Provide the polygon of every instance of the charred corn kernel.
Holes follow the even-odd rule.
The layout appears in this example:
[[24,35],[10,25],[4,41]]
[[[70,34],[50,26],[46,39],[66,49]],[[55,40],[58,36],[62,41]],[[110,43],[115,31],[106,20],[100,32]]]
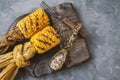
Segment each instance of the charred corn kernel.
[[40,8],[38,9],[27,16],[18,22],[16,26],[18,27],[25,37],[26,38],[30,39],[28,38],[30,38],[36,33],[41,30],[45,27],[49,25],[49,19],[47,15],[43,9]]
[[37,50],[39,54],[41,54],[49,50],[54,47],[58,44],[60,43],[60,38],[59,40],[57,32],[54,30],[55,29],[50,26],[48,26],[46,27],[45,28],[34,35],[33,36],[30,40],[34,46],[36,50]]

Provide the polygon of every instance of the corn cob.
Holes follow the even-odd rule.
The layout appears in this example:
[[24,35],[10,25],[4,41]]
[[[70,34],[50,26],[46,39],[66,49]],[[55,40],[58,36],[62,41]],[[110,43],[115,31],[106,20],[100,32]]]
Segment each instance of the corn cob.
[[35,48],[38,52],[40,54],[41,54],[49,50],[54,47],[58,44],[60,43],[60,39],[58,37],[57,32],[50,26],[45,27],[43,30],[42,30],[33,36],[30,40],[33,44]]
[[14,80],[15,77],[20,67],[21,68],[22,68],[29,65],[30,63],[29,59],[30,59],[35,55],[36,51],[41,54],[49,50],[54,47],[58,44],[60,43],[60,39],[58,37],[57,32],[50,26],[45,27],[43,30],[42,30],[35,34],[30,40],[30,42],[27,42],[23,44],[20,44],[16,46],[15,47],[13,50],[13,51],[3,55],[0,55],[0,69],[4,69],[0,72],[0,80]]
[[49,19],[47,15],[43,9],[40,8],[38,9],[27,16],[17,23],[16,27],[18,27],[25,37],[25,38],[29,39],[30,38],[36,33],[41,30],[45,27],[49,25],[50,23],[49,24]]

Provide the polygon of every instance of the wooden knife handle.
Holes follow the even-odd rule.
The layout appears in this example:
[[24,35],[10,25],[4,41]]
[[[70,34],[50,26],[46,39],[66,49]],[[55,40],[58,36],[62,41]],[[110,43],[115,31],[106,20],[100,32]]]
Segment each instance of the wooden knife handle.
[[[74,28],[76,25],[68,19],[66,18],[65,17],[62,21],[66,24],[72,29],[74,29]],[[84,38],[88,37],[87,36],[87,32],[85,30],[81,29],[79,33],[79,35],[83,37]]]
[[63,22],[69,26],[70,28],[74,29],[75,26],[69,19],[65,18],[64,17]]

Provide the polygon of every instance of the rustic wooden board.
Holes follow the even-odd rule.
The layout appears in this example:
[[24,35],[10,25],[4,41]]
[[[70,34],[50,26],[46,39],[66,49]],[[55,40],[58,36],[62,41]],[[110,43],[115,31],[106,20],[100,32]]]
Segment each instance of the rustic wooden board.
[[[59,50],[59,46],[56,47],[46,53],[42,55],[38,55],[38,54],[33,58],[31,60],[31,65],[25,68],[29,74],[31,74],[33,76],[38,77],[49,74],[56,72],[57,71],[53,71],[49,66],[49,61],[54,54],[55,53]],[[89,54],[86,46],[85,41],[84,39],[77,39],[75,43],[74,42],[74,46],[70,49],[69,54],[67,60],[64,65],[62,69],[59,71],[67,69],[68,68],[73,67],[73,66],[81,64],[82,62],[88,60],[89,58]]]
[[[38,77],[45,75],[47,75],[58,71],[53,71],[49,66],[49,62],[52,56],[59,50],[60,50],[60,45],[58,45],[58,46],[49,51],[44,54],[40,55],[39,54],[35,55],[35,57],[31,59],[31,65],[25,68],[25,72],[26,72],[33,76]],[[87,49],[85,41],[81,36],[77,36],[77,37],[74,43],[73,42],[73,47],[69,50],[69,54],[68,55],[67,60],[64,65],[62,69],[60,70],[64,70],[73,66],[78,65],[85,61],[89,59],[89,53]],[[68,20],[72,21],[76,26],[78,22],[80,22],[73,6],[71,3],[65,3],[61,4],[57,6],[56,6],[52,8],[56,10],[55,11],[64,17],[70,19]],[[64,31],[63,31],[61,36],[62,42],[62,46],[66,45],[67,41],[68,41],[67,39],[71,36],[72,32],[72,29],[61,21],[49,15],[50,20],[52,24],[51,25],[56,29],[59,34],[60,32],[64,27]],[[16,23],[27,15],[29,14],[24,14],[26,15],[23,15],[19,17],[12,23],[11,27],[15,27]]]
[[[51,70],[51,68],[49,66],[49,61],[54,54],[59,50],[60,50],[59,44],[58,46],[54,48],[46,53],[42,55],[36,55],[31,61],[32,64],[24,69],[26,70],[26,71],[33,76],[39,77],[45,75],[50,74],[56,72],[56,71]],[[82,37],[78,36],[74,43],[72,48],[69,51],[69,56],[68,54],[67,60],[62,69],[60,70],[64,70],[73,66],[80,64],[85,61],[89,59],[89,53],[87,49],[85,41]],[[63,16],[67,18],[71,21],[76,25],[79,21],[78,17],[72,4],[70,3],[65,3],[61,4],[57,6],[53,7],[53,9],[55,9],[57,13],[58,13]],[[60,21],[57,19],[50,16],[49,16],[51,19],[52,24],[58,32],[58,34],[63,27],[66,29],[63,31],[62,38],[62,44],[63,46],[66,45],[67,39],[71,36],[72,32],[72,29],[65,24],[61,21]]]

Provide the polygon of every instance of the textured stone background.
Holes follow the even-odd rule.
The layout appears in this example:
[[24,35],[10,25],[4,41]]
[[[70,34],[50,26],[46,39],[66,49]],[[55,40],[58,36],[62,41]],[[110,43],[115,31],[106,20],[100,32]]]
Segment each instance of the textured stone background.
[[[120,0],[44,0],[51,6],[56,5],[63,2],[72,2],[77,10],[83,24],[89,35],[88,36],[87,41],[88,47],[92,57],[90,61],[76,67],[74,67],[65,71],[59,72],[55,74],[54,74],[39,78],[33,78],[24,73],[22,73],[22,74],[19,72],[20,75],[17,76],[16,80],[120,80],[120,35]],[[7,31],[7,29],[10,25],[15,19],[16,18],[21,15],[32,11],[39,7],[40,0],[0,0],[0,36]]]

